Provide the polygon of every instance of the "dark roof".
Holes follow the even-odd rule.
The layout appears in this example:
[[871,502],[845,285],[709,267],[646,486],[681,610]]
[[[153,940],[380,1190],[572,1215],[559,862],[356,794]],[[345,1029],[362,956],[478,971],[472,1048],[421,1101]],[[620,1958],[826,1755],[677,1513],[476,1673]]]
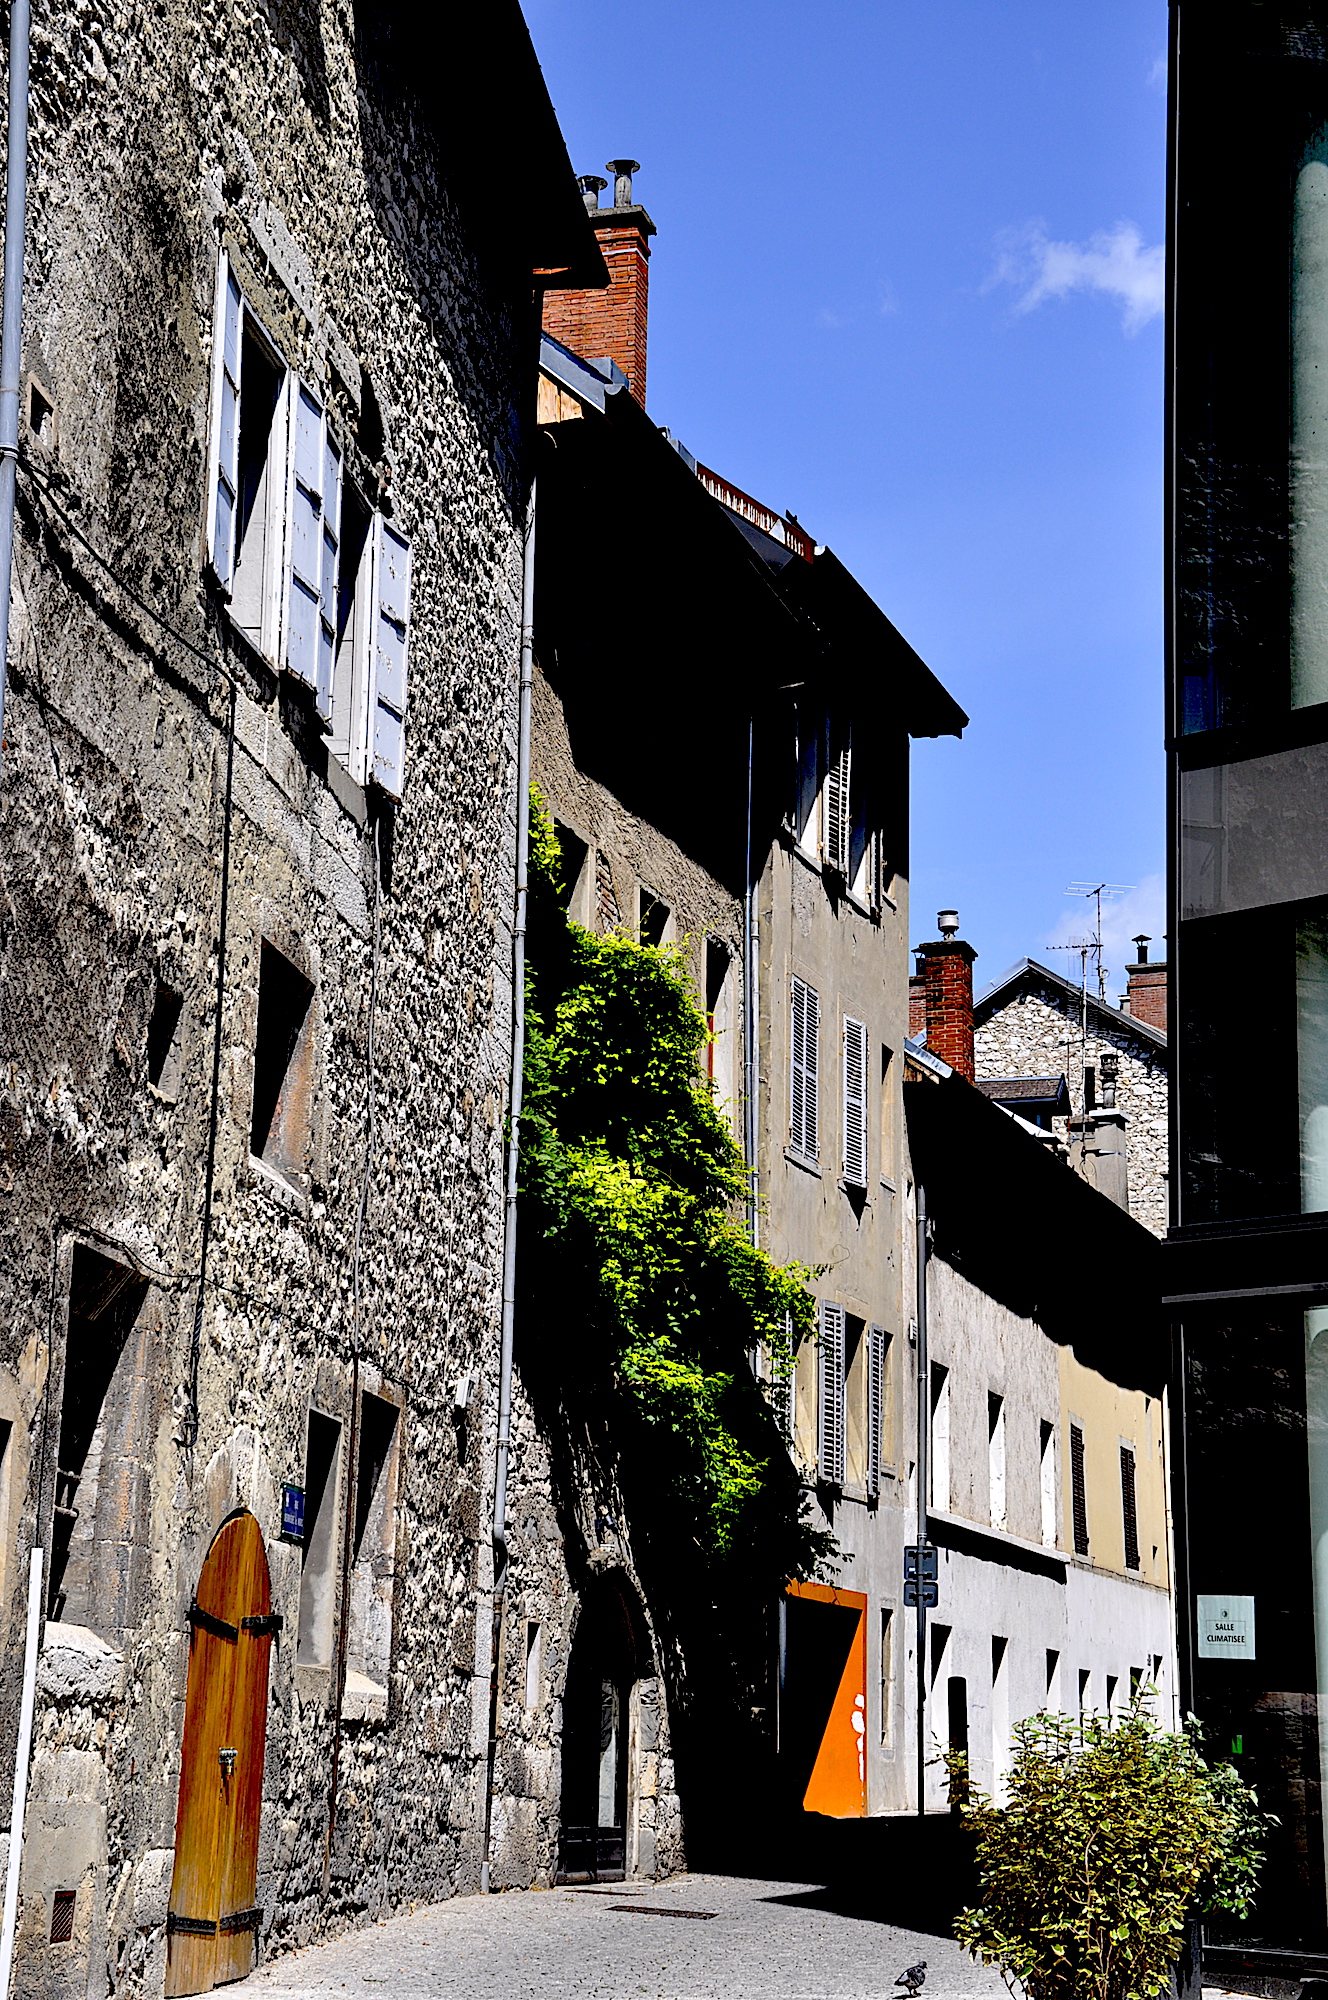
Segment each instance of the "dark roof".
[[1054,1116],[1068,1116],[1071,1106],[1067,1083],[1063,1074],[1055,1077],[1020,1076],[978,1080],[976,1086],[983,1095],[995,1102],[1009,1106],[1032,1104],[1049,1108]]
[[1162,1246],[1150,1232],[1086,1181],[986,1096],[953,1072],[944,1078],[907,1082],[904,1097],[912,1169],[925,1191],[936,1253],[976,1286],[1017,1314],[1033,1318],[1052,1339],[1072,1349],[1080,1361],[1122,1386],[1161,1395],[1167,1376],[1169,1343],[1160,1312]]
[[[974,1007],[974,1026],[980,1026],[1020,991],[1043,989],[1056,1005],[1070,1003],[1077,1012],[1081,1004],[1081,987],[1055,970],[1029,958],[1024,958],[1016,963],[978,997]],[[1167,1033],[1134,1016],[1102,1002],[1091,990],[1087,997],[1089,1016],[1098,1032],[1108,1029],[1136,1036],[1143,1045],[1162,1051],[1167,1047]]]
[[[604,288],[610,279],[571,166],[562,132],[518,0],[490,0],[481,8],[449,10],[444,33],[436,10],[412,0],[392,0],[383,6],[354,5],[358,66],[364,81],[378,88],[387,100],[414,105],[422,126],[431,130],[444,155],[449,188],[465,212],[468,226],[487,240],[508,269],[564,289]],[[495,171],[503,185],[504,199],[494,201]]]
[[828,670],[842,675],[845,658],[855,661],[855,671],[870,676],[874,671],[899,699],[908,731],[914,737],[959,736],[970,719],[858,581],[828,548],[818,548],[812,562],[789,562],[779,571],[776,584],[779,594],[823,635]]

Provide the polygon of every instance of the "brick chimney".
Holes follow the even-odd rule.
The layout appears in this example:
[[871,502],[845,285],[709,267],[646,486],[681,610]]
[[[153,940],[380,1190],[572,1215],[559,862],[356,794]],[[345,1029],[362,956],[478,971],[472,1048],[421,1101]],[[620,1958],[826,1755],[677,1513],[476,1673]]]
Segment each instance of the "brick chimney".
[[649,239],[657,230],[645,210],[633,201],[632,174],[640,168],[636,161],[621,159],[606,163],[614,178],[614,206],[601,208],[598,197],[607,184],[600,176],[582,176],[578,182],[611,278],[607,291],[546,291],[543,302],[543,329],[586,361],[609,357],[625,373],[632,396],[644,407],[646,398],[647,325]]
[[1167,965],[1165,960],[1150,963],[1148,948],[1152,940],[1144,933],[1133,938],[1138,954],[1137,961],[1126,966],[1128,985],[1124,1009],[1134,1017],[1166,1033],[1168,1025],[1167,1004]]
[[918,946],[925,1004],[926,1048],[971,1083],[975,1081],[972,970],[977,953],[957,936],[958,916],[953,910],[937,913],[941,939]]
[[909,1014],[908,1037],[913,1040],[925,1036],[926,1026],[925,974],[920,970],[909,977]]

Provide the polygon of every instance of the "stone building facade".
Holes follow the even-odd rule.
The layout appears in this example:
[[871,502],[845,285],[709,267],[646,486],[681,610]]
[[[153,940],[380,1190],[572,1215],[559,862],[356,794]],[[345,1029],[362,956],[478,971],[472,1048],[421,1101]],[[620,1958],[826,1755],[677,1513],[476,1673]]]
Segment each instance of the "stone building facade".
[[[1083,1115],[1085,1070],[1097,1102],[1103,1101],[1100,1079],[1103,1056],[1113,1054],[1119,1062],[1116,1099],[1125,1115],[1129,1212],[1157,1236],[1164,1236],[1168,1225],[1169,1134],[1167,1031],[1142,1015],[1101,1003],[1049,967],[1025,959],[975,1000],[973,1017],[976,1078],[981,1082],[999,1078],[1066,1077],[1071,1107],[1069,1117],[1054,1119],[1052,1129],[1069,1145],[1075,1137],[1070,1125]],[[1165,975],[1164,964],[1143,966],[1149,976]],[[1150,987],[1150,1012],[1157,1012]]]
[[[360,16],[170,6],[43,13],[35,31],[19,536],[1,828],[6,1059],[0,1106],[4,1327],[0,1353],[1,1808],[8,1818],[30,1548],[43,1551],[44,1593],[32,1787],[24,1837],[15,1993],[194,1992],[243,1973],[251,1959],[479,1882],[484,1853],[494,1399],[503,1242],[502,1129],[508,1088],[522,553],[534,405],[532,272],[600,285],[605,279],[519,11],[501,4],[455,32],[445,74],[421,76],[414,9]],[[521,216],[485,225],[474,163],[497,119],[515,121],[527,189]],[[547,1743],[554,1698],[537,1683]],[[226,1881],[205,1857],[230,1845]]]

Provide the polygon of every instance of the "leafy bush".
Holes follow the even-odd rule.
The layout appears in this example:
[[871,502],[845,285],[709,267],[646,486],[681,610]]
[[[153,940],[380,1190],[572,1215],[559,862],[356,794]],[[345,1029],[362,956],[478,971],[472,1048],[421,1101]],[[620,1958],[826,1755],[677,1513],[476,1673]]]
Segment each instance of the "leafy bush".
[[1143,2000],[1166,1990],[1182,1947],[1186,1920],[1200,1910],[1220,1908],[1245,1916],[1255,1891],[1264,1829],[1271,1823],[1233,1767],[1206,1763],[1195,1727],[1179,1734],[1161,1730],[1140,1696],[1119,1716],[1040,1714],[1017,1725],[1004,1807],[967,1785],[966,1759],[954,1752],[946,1758],[964,1817],[976,1837],[981,1903],[960,1913],[955,1934],[981,1962],[997,1964],[1012,1992],[1017,1984],[1037,2000]]
[[814,1328],[814,1306],[800,1265],[778,1266],[753,1244],[735,1217],[747,1187],[743,1158],[700,1070],[708,1033],[677,949],[643,946],[624,934],[597,935],[566,919],[557,832],[534,791],[531,816],[530,961],[521,1171],[525,1285],[539,1291],[538,1320],[557,1329],[564,1352],[563,1390],[586,1406],[597,1397],[622,1463],[668,1520],[667,1539],[679,1554],[714,1565],[739,1556],[748,1582],[770,1590],[825,1563],[834,1542],[810,1527],[795,1473],[745,1357],[760,1342],[786,1375],[794,1341]]

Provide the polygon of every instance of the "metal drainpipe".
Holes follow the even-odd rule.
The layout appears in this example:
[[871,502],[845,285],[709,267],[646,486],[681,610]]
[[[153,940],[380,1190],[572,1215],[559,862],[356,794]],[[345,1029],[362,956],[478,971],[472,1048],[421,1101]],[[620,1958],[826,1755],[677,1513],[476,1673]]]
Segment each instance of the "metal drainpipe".
[[[918,1181],[916,1187],[917,1436],[916,1459],[917,1500],[917,1542],[919,1553],[927,1542],[929,1423],[929,1373],[927,1327],[927,1224],[924,1186]],[[926,1671],[927,1611],[920,1577],[916,1615],[917,1689],[917,1815],[925,1815],[926,1725]]]
[[512,1389],[518,1206],[519,1130],[522,1106],[525,1029],[525,975],[528,884],[535,558],[536,488],[532,481],[524,536],[517,771],[517,838],[513,952],[513,1031],[506,1188],[504,1258],[495,1484],[492,1529],[493,1569],[493,1630],[490,1671],[489,1733],[482,1891],[490,1888],[490,1847],[500,1691],[498,1684],[499,1644],[507,1568],[506,1513]]
[[12,0],[9,47],[8,138],[2,320],[0,324],[0,764],[3,759],[3,732],[7,678],[22,349],[22,302],[24,267],[28,132],[30,11],[29,0]]
[[754,716],[749,716],[747,776],[743,965],[744,1084],[744,1148],[747,1172],[747,1224],[753,1247],[758,1243],[756,1059],[756,937],[755,886],[753,878],[753,854]]
[[[2,317],[0,321],[0,768],[3,764],[3,736],[7,680],[22,348],[22,301],[25,251],[29,86],[30,0],[11,0],[9,49],[8,134]],[[7,1872],[0,1935],[0,2000],[8,2000],[15,1937],[32,1731],[39,1632],[41,1623],[44,1552],[39,1543],[31,1550],[23,1678],[12,1799]]]

